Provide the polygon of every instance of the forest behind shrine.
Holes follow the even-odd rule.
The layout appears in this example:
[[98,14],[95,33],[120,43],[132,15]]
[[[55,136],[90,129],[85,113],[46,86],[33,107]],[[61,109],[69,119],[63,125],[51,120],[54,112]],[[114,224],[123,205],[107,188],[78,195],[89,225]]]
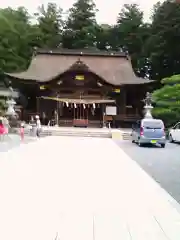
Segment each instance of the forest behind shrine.
[[[153,94],[155,102],[155,108],[154,113],[156,117],[160,117],[169,122],[170,118],[175,121],[180,119],[180,91],[178,86],[174,86],[174,81],[166,90],[163,79],[169,78],[175,75],[174,79],[178,79],[179,85],[180,73],[180,49],[179,45],[180,39],[180,4],[169,0],[154,5],[152,9],[150,21],[145,23],[143,13],[137,4],[125,4],[119,11],[115,25],[109,25],[108,23],[100,24],[96,21],[96,15],[97,11],[95,3],[91,0],[77,0],[67,13],[60,6],[50,2],[47,6],[41,5],[33,15],[28,12],[23,6],[16,9],[8,8],[0,9],[0,74],[6,72],[17,72],[27,69],[36,48],[51,49],[61,48],[76,49],[82,49],[86,48],[93,51],[101,51],[99,50],[125,52],[130,55],[132,62],[133,68],[137,76],[158,81],[157,82],[156,88],[162,88]],[[175,96],[172,100],[172,96]]]
[[17,10],[9,8],[0,9],[0,72],[9,72],[20,71],[27,68],[30,62],[34,48],[45,48],[52,49],[59,48],[78,49],[89,48],[93,51],[104,50],[111,51],[111,50],[127,52],[131,56],[133,67],[137,75],[143,77],[147,76],[151,79],[158,80],[179,73],[180,65],[180,50],[179,46],[180,32],[180,4],[169,1],[162,3],[157,3],[152,10],[151,21],[148,23],[143,21],[143,13],[138,5],[134,4],[126,4],[119,11],[116,24],[114,25],[105,24],[99,25],[96,20],[97,8],[92,0],[77,0],[69,11],[65,14],[62,8],[53,3],[49,3],[47,7],[43,6],[39,6],[36,13],[30,15],[26,9],[20,6]]

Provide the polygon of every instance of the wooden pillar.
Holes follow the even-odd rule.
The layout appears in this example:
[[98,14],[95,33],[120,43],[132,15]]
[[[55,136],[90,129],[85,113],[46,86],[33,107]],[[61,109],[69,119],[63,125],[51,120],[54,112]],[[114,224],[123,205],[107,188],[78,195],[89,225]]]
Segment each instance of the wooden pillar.
[[39,113],[40,109],[38,108],[40,107],[39,104],[40,106],[39,99],[40,101],[39,97],[36,97],[36,113],[40,114]]
[[127,93],[127,89],[124,88],[123,90],[122,99],[122,113],[126,115],[126,104],[127,106],[126,101]]
[[103,119],[102,123],[102,127],[106,127],[105,118],[106,104],[104,103],[102,103],[102,121]]
[[118,115],[125,114],[126,114],[126,89],[122,88],[121,92],[119,92],[121,93],[117,95],[116,99],[117,109],[117,113]]

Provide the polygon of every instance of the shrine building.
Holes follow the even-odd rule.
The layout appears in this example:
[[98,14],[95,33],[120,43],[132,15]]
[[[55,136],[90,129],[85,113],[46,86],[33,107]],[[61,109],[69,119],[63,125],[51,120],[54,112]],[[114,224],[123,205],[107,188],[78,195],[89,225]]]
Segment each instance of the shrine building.
[[21,101],[17,102],[18,107],[21,108],[20,118],[29,122],[30,116],[38,114],[44,124],[48,124],[53,120],[58,126],[70,126],[101,127],[109,120],[113,126],[118,127],[122,125],[128,124],[141,117],[143,106],[142,98],[143,100],[147,91],[148,91],[152,81],[137,77],[134,72],[132,67],[130,58],[125,53],[117,52],[108,52],[87,50],[75,50],[59,49],[57,50],[39,50],[33,55],[32,60],[27,71],[18,73],[6,73],[6,78],[11,82],[13,89],[17,89],[21,97],[25,101],[23,105]]

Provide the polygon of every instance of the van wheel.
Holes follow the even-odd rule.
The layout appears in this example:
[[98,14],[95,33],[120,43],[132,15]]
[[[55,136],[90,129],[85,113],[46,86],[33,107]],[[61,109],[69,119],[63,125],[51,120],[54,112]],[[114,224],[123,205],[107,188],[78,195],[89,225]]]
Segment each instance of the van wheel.
[[138,140],[138,146],[141,147],[144,145]]
[[161,144],[161,148],[165,148],[165,144]]
[[171,143],[175,142],[174,141],[171,134],[169,136],[169,142]]

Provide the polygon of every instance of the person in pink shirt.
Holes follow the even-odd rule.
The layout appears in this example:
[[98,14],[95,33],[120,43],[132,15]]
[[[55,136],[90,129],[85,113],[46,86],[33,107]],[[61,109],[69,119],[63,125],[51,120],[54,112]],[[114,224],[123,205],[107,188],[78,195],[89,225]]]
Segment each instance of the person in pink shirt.
[[5,134],[6,134],[6,129],[3,123],[3,121],[4,120],[0,119],[0,135],[1,141],[3,139]]
[[5,117],[3,117],[3,123],[5,130],[5,135],[8,135],[10,126],[9,123],[8,119]]

